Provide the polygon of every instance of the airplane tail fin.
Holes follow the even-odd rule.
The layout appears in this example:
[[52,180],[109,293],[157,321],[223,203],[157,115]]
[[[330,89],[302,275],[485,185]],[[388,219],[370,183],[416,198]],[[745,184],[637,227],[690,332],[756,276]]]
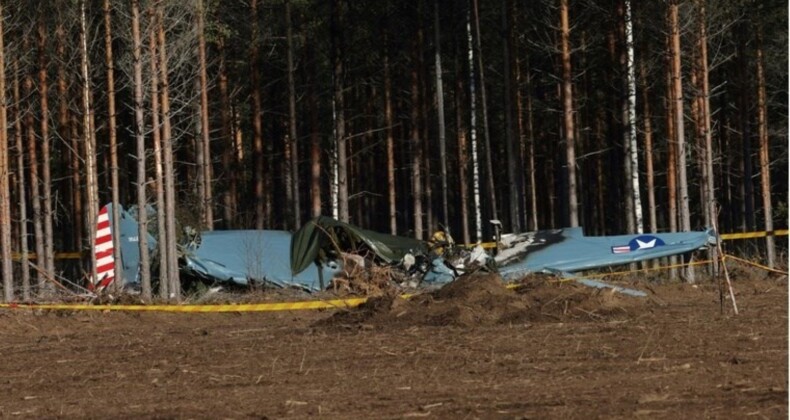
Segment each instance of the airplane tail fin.
[[113,232],[109,210],[109,206],[105,205],[100,211],[97,218],[96,235],[94,242],[93,251],[95,255],[96,265],[96,278],[90,280],[88,287],[91,290],[99,291],[110,285],[115,280],[115,266],[113,236]]

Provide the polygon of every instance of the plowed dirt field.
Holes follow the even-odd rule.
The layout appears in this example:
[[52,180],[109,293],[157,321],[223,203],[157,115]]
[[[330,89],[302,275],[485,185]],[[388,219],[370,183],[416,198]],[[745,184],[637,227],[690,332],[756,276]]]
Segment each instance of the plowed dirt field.
[[24,309],[0,310],[0,416],[7,418],[461,418],[761,418],[784,419],[788,417],[788,290],[786,277],[764,279],[734,278],[740,314],[736,317],[727,301],[722,315],[717,284],[634,284],[650,293],[649,298],[634,298],[577,285],[535,279],[514,290],[506,289],[494,276],[470,276],[434,293],[407,300],[380,297],[354,310],[213,314],[47,311]]

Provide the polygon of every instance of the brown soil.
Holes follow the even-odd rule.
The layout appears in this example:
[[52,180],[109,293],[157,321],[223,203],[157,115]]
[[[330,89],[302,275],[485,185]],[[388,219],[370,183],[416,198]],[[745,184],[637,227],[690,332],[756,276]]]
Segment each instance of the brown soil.
[[733,282],[741,315],[735,316],[726,300],[722,315],[717,284],[637,283],[634,287],[650,291],[649,298],[636,298],[544,277],[526,278],[516,290],[506,289],[494,274],[465,277],[435,292],[403,300],[388,293],[355,310],[225,314],[186,314],[9,310],[0,310],[0,416],[28,418],[301,418],[321,416],[339,418],[788,418],[788,279],[740,277]]

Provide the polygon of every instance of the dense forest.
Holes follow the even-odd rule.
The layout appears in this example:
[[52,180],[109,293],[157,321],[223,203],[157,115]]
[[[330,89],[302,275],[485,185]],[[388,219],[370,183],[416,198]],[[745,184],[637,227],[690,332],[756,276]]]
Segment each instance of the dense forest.
[[[426,239],[441,225],[464,243],[491,239],[490,219],[501,220],[506,232],[581,226],[591,235],[692,230],[715,225],[723,232],[779,229],[788,226],[788,3],[774,0],[677,0],[634,2],[627,0],[419,0],[415,1],[283,0],[58,0],[38,1],[0,0],[0,242],[4,299],[29,298],[65,269],[57,252],[83,252],[83,268],[70,279],[83,285],[96,261],[90,250],[99,209],[109,201],[128,207],[154,205],[158,217],[139,221],[160,240],[160,276],[177,277],[177,242],[183,225],[204,229],[296,229],[312,216],[328,215],[369,229]],[[772,266],[778,258],[773,236],[760,242],[758,251]]]

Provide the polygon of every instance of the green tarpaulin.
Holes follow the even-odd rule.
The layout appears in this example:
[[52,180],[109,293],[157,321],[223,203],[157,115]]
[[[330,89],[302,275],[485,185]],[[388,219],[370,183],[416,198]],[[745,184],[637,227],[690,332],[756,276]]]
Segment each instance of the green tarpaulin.
[[290,248],[292,274],[296,275],[305,269],[318,258],[320,250],[350,252],[357,251],[361,245],[365,246],[385,263],[392,263],[400,261],[406,253],[410,252],[414,254],[427,253],[428,247],[426,243],[416,239],[390,235],[363,229],[341,222],[329,217],[322,216],[311,220],[307,223],[293,235]]

